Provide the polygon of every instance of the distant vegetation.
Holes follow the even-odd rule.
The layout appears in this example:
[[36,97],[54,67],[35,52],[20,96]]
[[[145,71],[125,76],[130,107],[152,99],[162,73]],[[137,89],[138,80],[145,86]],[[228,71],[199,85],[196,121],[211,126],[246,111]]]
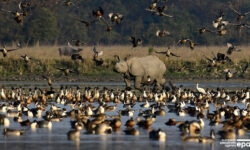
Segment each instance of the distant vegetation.
[[[183,37],[189,38],[201,45],[224,45],[228,42],[232,42],[236,44],[248,44],[250,40],[250,33],[249,29],[245,29],[240,33],[235,30],[235,27],[228,27],[228,34],[222,37],[208,33],[200,36],[197,30],[203,26],[213,30],[212,22],[220,10],[224,10],[225,20],[236,23],[237,16],[228,6],[228,0],[169,0],[167,3],[168,8],[167,13],[173,15],[173,18],[166,17],[152,16],[151,13],[145,10],[152,2],[151,0],[72,0],[75,5],[66,7],[62,1],[56,0],[33,0],[31,14],[24,18],[24,24],[20,25],[15,22],[12,15],[4,12],[0,12],[0,41],[7,43],[14,41],[33,44],[39,41],[42,44],[50,45],[55,43],[59,44],[63,44],[74,39],[78,39],[86,42],[90,44],[97,43],[108,45],[125,45],[129,44],[128,40],[128,36],[133,35],[137,37],[141,37],[144,45],[154,46],[155,45],[172,45]],[[107,33],[105,25],[98,22],[88,28],[83,24],[76,20],[75,18],[83,19],[89,21],[93,19],[92,15],[92,11],[98,8],[100,6],[104,9],[104,17],[108,20],[108,13],[113,12],[118,12],[124,15],[124,19],[121,24],[113,27],[113,31]],[[9,2],[0,1],[0,8],[13,11],[18,10],[18,4],[21,0],[9,0]],[[250,0],[231,0],[234,6],[244,12],[250,11]],[[161,38],[154,36],[157,29],[168,30],[171,34]],[[243,19],[242,23],[249,23],[250,14]]]

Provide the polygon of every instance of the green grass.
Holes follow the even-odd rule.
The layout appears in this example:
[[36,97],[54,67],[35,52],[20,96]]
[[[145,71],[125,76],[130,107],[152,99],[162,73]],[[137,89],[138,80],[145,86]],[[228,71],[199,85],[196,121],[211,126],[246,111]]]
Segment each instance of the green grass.
[[[103,66],[96,66],[92,59],[85,59],[85,63],[77,62],[73,61],[69,59],[35,59],[29,63],[25,63],[22,59],[16,58],[10,58],[6,59],[0,59],[0,79],[16,78],[14,77],[23,78],[36,77],[40,78],[44,75],[53,77],[57,79],[64,77],[64,74],[55,68],[69,68],[75,71],[77,73],[72,73],[68,78],[73,78],[75,77],[80,78],[84,76],[104,76],[112,78],[112,76],[117,77],[121,76],[121,75],[113,71],[115,60],[113,59],[105,59]],[[250,79],[250,75],[249,71],[244,74],[244,76],[240,75],[241,66],[243,66],[250,61],[243,60],[230,64],[221,65],[215,68],[210,68],[206,66],[208,62],[203,59],[195,61],[189,60],[171,60],[165,61],[166,66],[167,70],[165,74],[166,78],[177,79],[195,79],[193,78],[202,79],[223,79],[225,75],[223,71],[226,68],[232,68],[239,73],[235,74],[235,78],[239,79]],[[184,66],[189,69],[180,70]]]
[[[179,79],[191,79],[195,78],[202,79],[223,79],[225,75],[223,71],[226,68],[232,69],[238,71],[234,78],[245,79],[250,79],[250,66],[247,71],[242,77],[240,74],[240,66],[244,66],[245,64],[250,62],[250,52],[249,50],[250,46],[239,46],[243,50],[240,52],[234,52],[230,57],[234,63],[232,64],[226,64],[213,68],[207,68],[208,62],[205,58],[205,56],[211,58],[218,52],[225,53],[228,47],[224,46],[212,46],[208,47],[204,46],[198,46],[192,51],[187,47],[172,47],[171,51],[177,55],[182,56],[177,58],[173,57],[167,58],[162,55],[154,53],[155,50],[160,51],[165,51],[168,47],[155,47],[157,46],[131,48],[131,46],[121,46],[117,45],[113,46],[105,46],[97,45],[97,50],[105,52],[101,57],[105,60],[103,66],[96,66],[92,59],[93,55],[93,47],[89,46],[83,47],[83,51],[79,54],[85,59],[84,63],[72,61],[68,56],[59,57],[58,48],[62,46],[38,46],[23,48],[16,51],[10,52],[6,58],[0,57],[0,80],[8,80],[14,78],[21,79],[23,78],[28,79],[39,78],[43,75],[51,76],[55,79],[64,78],[64,74],[55,68],[69,68],[77,72],[68,76],[72,79],[77,78],[82,78],[86,76],[97,77],[109,77],[112,79],[116,77],[121,77],[122,75],[114,72],[113,68],[116,62],[113,56],[118,55],[122,59],[129,55],[139,57],[147,55],[155,55],[161,59],[165,63],[167,70],[165,74],[166,78]],[[27,64],[19,56],[26,54],[32,58],[32,62]],[[184,66],[190,70],[185,70],[177,71]]]

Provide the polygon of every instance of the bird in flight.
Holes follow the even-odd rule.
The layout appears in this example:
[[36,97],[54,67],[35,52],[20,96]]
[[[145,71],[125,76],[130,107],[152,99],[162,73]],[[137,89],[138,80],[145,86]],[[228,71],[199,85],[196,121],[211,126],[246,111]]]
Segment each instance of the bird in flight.
[[181,57],[175,54],[170,51],[170,47],[168,47],[167,51],[155,51],[155,53],[162,54],[166,56],[167,57],[173,56],[176,57]]
[[6,49],[6,47],[4,44],[3,47],[4,48],[0,49],[0,52],[2,52],[4,58],[5,57],[6,57],[9,51],[10,52],[17,50],[21,48],[20,44],[17,44],[17,48],[13,49]]
[[234,52],[233,51],[239,52],[242,50],[238,48],[231,43],[227,43],[228,51],[227,49],[227,54],[230,55]]
[[134,36],[130,36],[128,40],[132,43],[132,45],[134,48],[137,47],[137,46],[142,44],[142,40],[139,38],[136,39]]
[[250,14],[250,11],[242,13],[240,10],[236,10],[233,6],[232,3],[229,3],[229,7],[232,11],[238,15],[237,17],[237,21],[241,21],[246,15]]

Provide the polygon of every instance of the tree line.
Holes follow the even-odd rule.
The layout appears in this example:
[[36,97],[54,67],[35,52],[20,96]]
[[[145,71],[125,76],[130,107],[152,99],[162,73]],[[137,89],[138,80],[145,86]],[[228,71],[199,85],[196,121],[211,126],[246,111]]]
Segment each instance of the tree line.
[[[225,45],[226,42],[231,42],[237,44],[248,44],[250,39],[249,29],[245,28],[240,32],[236,30],[236,26],[229,25],[227,34],[223,36],[219,36],[213,33],[199,34],[199,28],[205,27],[214,30],[212,23],[220,11],[224,11],[224,18],[234,24],[245,23],[249,22],[250,15],[246,15],[242,22],[236,22],[237,15],[229,7],[228,0],[169,0],[166,4],[168,7],[167,13],[173,15],[172,18],[161,16],[155,16],[144,10],[152,4],[152,0],[71,0],[75,5],[66,6],[62,1],[54,0],[37,0],[31,2],[31,8],[29,14],[24,19],[22,25],[16,23],[11,14],[4,12],[0,12],[0,39],[2,43],[10,43],[14,41],[18,41],[24,43],[34,44],[39,41],[42,44],[50,45],[55,44],[65,44],[69,41],[74,40],[80,40],[90,44],[96,43],[106,45],[129,45],[128,37],[132,35],[143,40],[143,45],[174,45],[180,39],[185,37],[191,39],[200,45]],[[123,16],[122,24],[114,25],[111,32],[107,32],[105,23],[101,21],[97,21],[89,27],[87,27],[77,19],[82,19],[88,21],[93,20],[92,11],[98,9],[99,6],[103,7],[105,20],[109,20],[108,15],[111,12],[121,13]],[[234,7],[242,12],[246,12],[250,11],[250,1],[246,0],[230,0]],[[0,2],[0,8],[7,10],[14,11],[18,10],[18,3],[21,1],[12,0]],[[170,31],[170,35],[161,38],[156,36],[155,33],[157,29]]]

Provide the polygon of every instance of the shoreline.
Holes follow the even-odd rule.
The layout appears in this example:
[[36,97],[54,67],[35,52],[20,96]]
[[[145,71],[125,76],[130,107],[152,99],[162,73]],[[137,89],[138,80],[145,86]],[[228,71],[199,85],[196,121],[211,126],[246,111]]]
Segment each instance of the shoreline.
[[[94,76],[93,75],[91,76],[80,76],[82,77],[76,76],[72,76],[66,77],[68,76],[60,77],[51,77],[54,83],[55,82],[124,82],[123,79],[122,74],[120,77],[119,75],[103,76],[98,75]],[[183,82],[192,82],[207,83],[216,82],[233,83],[237,82],[238,83],[242,83],[247,82],[245,83],[250,83],[250,79],[244,78],[235,78],[228,80],[226,80],[222,78],[201,78],[191,77],[181,78],[165,77],[166,81]],[[31,77],[14,77],[6,79],[4,78],[0,78],[0,84],[4,82],[28,82],[26,81],[32,82],[36,82],[40,83],[47,82],[46,79],[43,78],[38,76],[35,76]]]

